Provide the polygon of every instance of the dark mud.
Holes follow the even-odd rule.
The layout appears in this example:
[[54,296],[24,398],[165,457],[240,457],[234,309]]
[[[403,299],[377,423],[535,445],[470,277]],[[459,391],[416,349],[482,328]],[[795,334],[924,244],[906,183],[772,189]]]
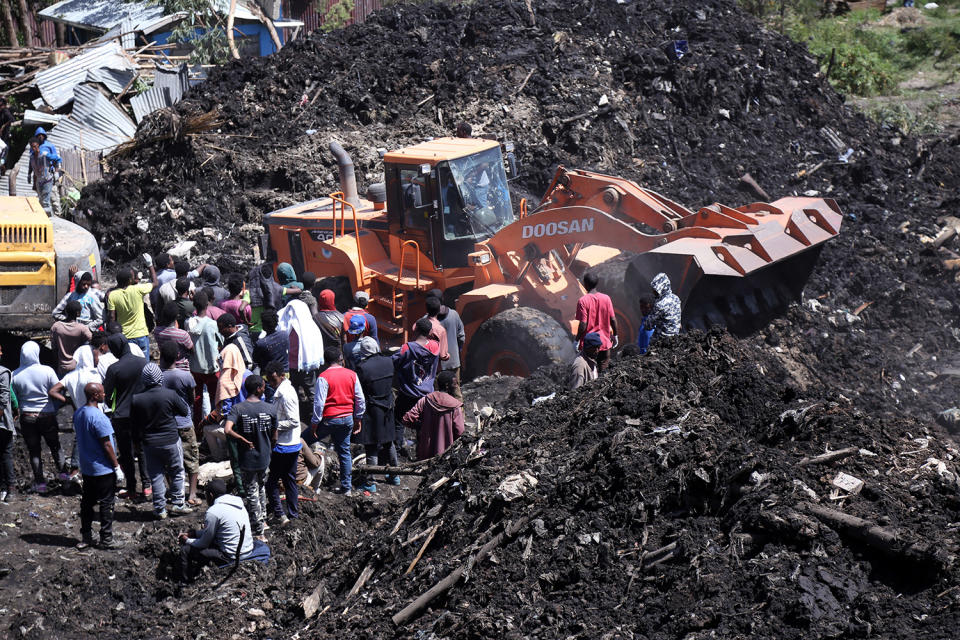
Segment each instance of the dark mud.
[[[81,556],[10,536],[78,527],[65,497],[42,527],[18,504],[1,549],[19,569],[2,578],[9,634],[32,637],[149,636],[193,637],[355,635],[360,637],[805,638],[953,637],[958,620],[955,532],[960,521],[955,444],[932,420],[938,410],[956,404],[956,380],[940,371],[956,363],[958,292],[954,276],[924,244],[960,201],[958,139],[917,140],[878,127],[850,109],[824,81],[805,48],[764,29],[726,0],[672,4],[544,1],[533,3],[534,25],[523,2],[476,3],[458,8],[426,5],[391,7],[364,25],[294,43],[276,57],[227,65],[176,109],[180,117],[219,109],[219,131],[152,141],[149,136],[174,131],[169,117],[151,122],[138,149],[114,159],[115,177],[86,189],[81,203],[109,258],[120,261],[189,237],[227,268],[248,259],[261,213],[334,189],[334,164],[325,147],[334,135],[352,152],[362,184],[380,179],[376,147],[395,147],[450,132],[458,120],[471,121],[479,134],[513,139],[525,169],[515,195],[539,195],[559,164],[624,175],[690,206],[750,202],[737,179],[747,171],[775,198],[809,192],[836,198],[846,215],[842,234],[825,248],[802,303],[749,340],[692,333],[646,357],[617,364],[607,378],[529,409],[529,400],[558,390],[564,371],[541,371],[512,390],[478,387],[479,405],[497,401],[503,420],[465,438],[433,467],[416,494],[383,492],[372,507],[361,499],[320,502],[300,528],[278,534],[276,559],[214,588],[222,576],[211,575],[176,598],[165,569],[177,525],[136,524],[125,529],[132,545],[120,553]],[[519,532],[411,623],[395,628],[389,619],[509,525],[526,519]],[[884,549],[816,515],[825,507],[865,519],[896,539]],[[826,126],[855,151],[850,164],[829,163],[803,179],[796,174],[838,154],[820,131]],[[525,471],[538,483],[510,501],[499,489],[506,477]],[[861,492],[849,496],[829,483],[842,471],[865,482]],[[857,450],[844,460],[810,466],[799,461],[848,446]],[[298,602],[319,585],[320,616],[304,621]],[[664,43],[687,39],[691,53],[677,62],[664,54]],[[432,528],[440,526],[412,573],[403,575]],[[347,594],[367,565],[374,571],[357,596]],[[388,535],[407,506],[410,514],[394,536]]]

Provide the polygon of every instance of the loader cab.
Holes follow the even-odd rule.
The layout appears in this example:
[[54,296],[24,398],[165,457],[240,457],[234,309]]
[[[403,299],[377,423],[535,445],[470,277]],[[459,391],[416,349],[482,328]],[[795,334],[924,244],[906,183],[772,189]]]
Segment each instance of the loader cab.
[[438,270],[468,266],[468,254],[473,251],[476,243],[487,239],[514,220],[503,158],[498,141],[477,139],[439,138],[391,153],[384,157],[388,205],[388,217],[391,234],[416,242]]

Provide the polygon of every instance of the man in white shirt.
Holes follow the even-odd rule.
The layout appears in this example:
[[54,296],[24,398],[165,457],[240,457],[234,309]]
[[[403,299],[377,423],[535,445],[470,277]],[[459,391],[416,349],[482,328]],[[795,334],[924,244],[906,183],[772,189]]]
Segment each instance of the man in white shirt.
[[[298,458],[302,444],[300,436],[301,430],[298,395],[290,381],[283,374],[283,363],[271,362],[264,368],[263,375],[268,384],[276,390],[272,401],[277,408],[278,427],[277,438],[271,453],[269,472],[266,482],[266,489],[268,497],[268,514],[274,522],[283,525],[287,524],[290,518],[298,519],[298,487],[296,479]],[[278,484],[282,481],[286,498],[284,507],[280,499]]]

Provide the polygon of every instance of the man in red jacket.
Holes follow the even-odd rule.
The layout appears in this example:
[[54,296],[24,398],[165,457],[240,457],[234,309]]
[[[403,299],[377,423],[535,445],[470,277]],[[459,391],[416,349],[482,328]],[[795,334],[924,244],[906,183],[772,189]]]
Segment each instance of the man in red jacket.
[[453,441],[464,432],[464,420],[463,403],[452,395],[456,379],[455,372],[448,370],[440,373],[437,377],[437,390],[421,398],[403,417],[403,423],[410,428],[417,429],[417,459],[422,460],[439,455],[452,445]]
[[359,433],[361,426],[361,419],[365,411],[365,400],[359,380],[355,372],[343,366],[343,355],[340,345],[331,345],[324,349],[324,361],[328,366],[318,377],[315,392],[313,414],[311,422],[312,433],[317,440],[329,436],[338,455],[340,468],[340,486],[338,493],[350,495],[352,488],[352,462],[350,444],[351,433]]

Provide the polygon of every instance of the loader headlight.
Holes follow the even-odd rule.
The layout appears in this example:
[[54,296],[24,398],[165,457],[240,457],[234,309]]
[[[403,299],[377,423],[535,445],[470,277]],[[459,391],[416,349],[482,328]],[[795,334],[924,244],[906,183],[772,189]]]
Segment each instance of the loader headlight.
[[484,251],[485,252],[480,252],[471,254],[472,263],[476,266],[481,266],[489,264],[491,261],[491,257],[489,253]]

